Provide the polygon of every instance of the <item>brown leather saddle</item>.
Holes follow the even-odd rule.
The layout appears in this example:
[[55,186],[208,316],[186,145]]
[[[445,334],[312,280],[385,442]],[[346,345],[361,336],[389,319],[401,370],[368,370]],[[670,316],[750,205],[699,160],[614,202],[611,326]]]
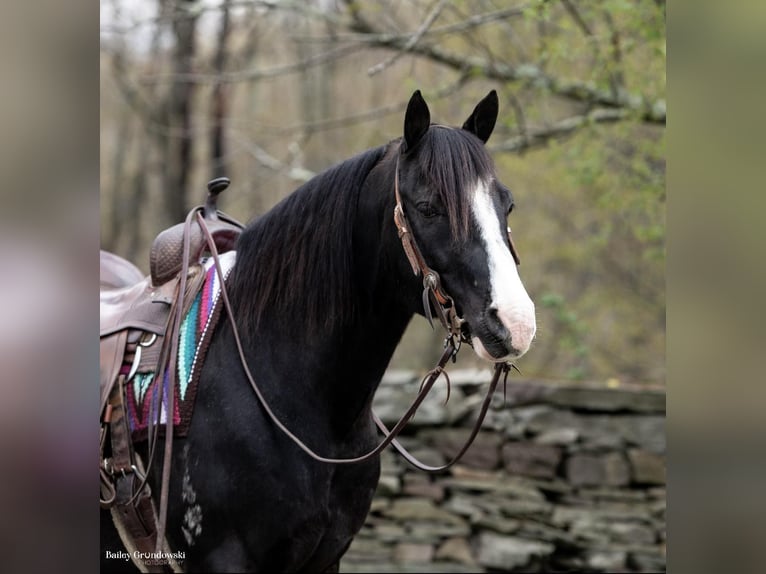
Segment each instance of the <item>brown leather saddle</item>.
[[[174,320],[178,306],[187,309],[201,287],[204,277],[200,260],[208,250],[208,239],[194,216],[201,212],[205,227],[219,253],[233,250],[243,228],[242,224],[217,210],[217,197],[230,183],[229,178],[217,178],[208,183],[208,195],[205,205],[193,208],[186,221],[163,231],[154,240],[150,253],[150,276],[145,276],[133,263],[102,249],[100,256],[100,431],[99,466],[101,485],[100,505],[111,510],[115,524],[129,550],[154,552],[157,540],[157,519],[142,464],[133,451],[125,406],[125,386],[136,372],[164,373],[170,354],[170,343],[177,335]],[[182,279],[182,269],[187,269],[186,277]]]
[[[165,336],[169,322],[171,307],[180,299],[178,289],[183,260],[185,223],[180,223],[163,231],[155,238],[150,251],[150,275],[146,276],[132,263],[107,251],[100,251],[100,383],[102,400],[114,382],[121,367],[125,342],[119,339],[149,340],[156,334],[155,342]],[[227,178],[217,178],[208,183],[208,198],[202,209],[206,225],[219,253],[233,250],[243,228],[242,224],[217,210],[217,197],[231,183]],[[206,250],[206,240],[199,225],[189,227],[189,269],[183,301],[187,302],[195,296],[203,279],[198,263]]]

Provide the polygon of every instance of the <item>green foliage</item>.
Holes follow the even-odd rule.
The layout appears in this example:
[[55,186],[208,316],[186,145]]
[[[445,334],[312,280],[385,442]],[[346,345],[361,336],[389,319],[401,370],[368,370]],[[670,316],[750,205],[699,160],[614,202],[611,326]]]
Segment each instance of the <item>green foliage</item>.
[[578,317],[577,313],[567,306],[563,295],[548,292],[541,295],[538,300],[539,306],[552,312],[555,323],[554,327],[559,335],[558,344],[561,350],[570,355],[573,364],[565,373],[565,377],[576,380],[583,379],[587,373],[586,364],[589,350],[584,338],[587,332],[587,324]]
[[[243,219],[266,210],[296,187],[288,167],[320,170],[338,160],[400,135],[402,117],[395,107],[418,88],[427,96],[434,120],[455,123],[492,87],[500,92],[500,116],[489,147],[529,140],[533,148],[513,147],[513,153],[493,153],[499,176],[513,191],[517,204],[510,220],[524,262],[520,274],[538,309],[538,335],[531,351],[519,362],[525,374],[579,379],[615,377],[639,382],[664,380],[665,165],[664,161],[665,27],[664,4],[648,0],[529,0],[519,15],[504,3],[468,0],[447,3],[419,39],[417,33],[437,4],[428,0],[359,0],[326,16],[309,3],[233,19],[231,73],[254,70],[293,69],[281,76],[226,85],[230,96],[226,122],[230,142],[226,170],[238,191],[227,196],[225,210]],[[146,110],[161,110],[170,105],[171,83],[150,84],[172,68],[173,50],[168,48],[143,61],[141,54],[126,54],[126,70],[107,68],[102,76],[102,192],[105,221],[118,221],[129,180],[144,196],[146,213],[162,213],[165,190],[160,185],[169,135],[179,133],[157,116],[136,119],[126,101],[146,102]],[[203,189],[211,170],[206,156],[210,88],[199,85],[190,130],[198,140],[189,188],[195,193]],[[400,346],[402,365],[428,367],[432,358],[428,354],[438,336],[416,327]],[[319,56],[340,49],[344,59],[295,70],[296,57]],[[158,229],[150,220],[134,239],[105,233],[118,247],[150,240]],[[194,69],[208,74],[212,39],[200,36]],[[593,112],[621,112],[607,123]],[[123,80],[140,92],[134,101],[126,90]],[[380,73],[369,75],[368,69],[389,62]],[[263,162],[261,149],[278,161]],[[342,49],[361,38],[352,53]]]

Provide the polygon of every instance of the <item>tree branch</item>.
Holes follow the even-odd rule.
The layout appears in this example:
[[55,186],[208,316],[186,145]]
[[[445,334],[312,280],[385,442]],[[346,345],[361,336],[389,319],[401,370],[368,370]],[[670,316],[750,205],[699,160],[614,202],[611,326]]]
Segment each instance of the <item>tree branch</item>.
[[441,13],[446,3],[446,0],[440,0],[434,8],[428,15],[416,32],[408,39],[402,50],[398,51],[387,60],[376,65],[368,69],[368,75],[371,76],[378,74],[394,63],[405,54],[409,52],[414,47],[427,31]]
[[[638,112],[642,121],[649,123],[666,124],[665,102],[661,100],[651,102],[639,95],[621,92],[615,95],[611,90],[598,89],[593,83],[561,79],[548,74],[535,65],[529,64],[512,65],[469,56],[458,55],[435,46],[420,43],[410,47],[410,52],[462,72],[471,72],[493,80],[512,83],[517,82],[532,84],[560,97],[579,103],[584,103]],[[380,34],[356,10],[353,15],[352,29],[363,34],[368,34],[368,45],[395,50],[402,50],[408,41],[397,35]]]
[[[424,36],[428,38],[435,38],[446,35],[468,31],[472,29],[489,23],[503,21],[515,16],[522,16],[528,5],[524,4],[517,7],[504,9],[475,15],[458,22],[428,29]],[[361,33],[357,31],[343,34],[337,34],[332,38],[325,36],[302,36],[295,40],[306,42],[320,42],[351,41],[361,43],[369,43],[371,39],[371,33]],[[411,34],[396,34],[388,32],[378,32],[374,34],[386,40],[395,39],[406,40],[411,38]]]
[[[280,135],[304,131],[316,132],[341,128],[377,119],[396,113],[400,113],[406,109],[407,102],[396,102],[396,103],[367,110],[357,113],[335,118],[324,119],[290,126],[275,132]],[[438,90],[430,97],[437,101],[453,94],[471,78],[466,74],[461,74],[455,81]]]
[[304,183],[316,175],[313,171],[307,169],[301,166],[289,165],[268,153],[266,150],[254,143],[248,138],[233,135],[233,137],[259,164],[268,169],[282,174],[288,178],[299,183]]
[[358,51],[358,45],[343,45],[300,61],[281,66],[240,72],[233,72],[221,74],[202,74],[198,73],[180,74],[169,74],[145,76],[140,81],[144,84],[151,84],[163,81],[200,84],[217,84],[243,82],[249,82],[273,78],[289,74],[301,72],[313,67],[332,60],[341,58]]
[[546,145],[550,140],[563,138],[571,135],[578,129],[590,124],[620,122],[632,116],[628,110],[612,109],[597,109],[587,114],[570,117],[544,128],[529,129],[521,135],[510,138],[490,148],[492,152],[510,152],[517,153]]

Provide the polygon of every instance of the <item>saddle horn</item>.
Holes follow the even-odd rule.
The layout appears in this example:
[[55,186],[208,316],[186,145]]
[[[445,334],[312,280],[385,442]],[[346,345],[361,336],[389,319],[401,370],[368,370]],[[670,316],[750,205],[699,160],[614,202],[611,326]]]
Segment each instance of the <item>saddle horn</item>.
[[[159,233],[152,244],[150,255],[150,272],[153,286],[160,286],[172,278],[182,270],[184,223],[179,223]],[[220,253],[232,250],[244,226],[234,219],[218,211],[217,202],[219,194],[229,187],[231,180],[227,177],[219,177],[209,181],[207,185],[208,194],[204,205],[196,208],[201,210]],[[190,259],[195,263],[204,253],[206,246],[206,241],[199,227],[195,225],[191,230],[190,243]]]
[[219,177],[209,181],[207,185],[208,194],[203,211],[204,218],[212,221],[219,220],[217,209],[217,201],[219,194],[230,186],[231,180],[227,177]]

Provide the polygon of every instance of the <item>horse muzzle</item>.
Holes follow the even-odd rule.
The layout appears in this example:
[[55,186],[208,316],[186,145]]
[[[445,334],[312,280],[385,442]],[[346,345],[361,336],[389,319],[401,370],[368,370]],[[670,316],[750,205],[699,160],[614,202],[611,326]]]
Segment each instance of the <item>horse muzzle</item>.
[[536,333],[536,322],[533,304],[528,306],[499,310],[491,306],[481,318],[473,324],[469,323],[473,347],[478,356],[485,360],[493,362],[503,362],[517,359],[524,355],[529,349]]

